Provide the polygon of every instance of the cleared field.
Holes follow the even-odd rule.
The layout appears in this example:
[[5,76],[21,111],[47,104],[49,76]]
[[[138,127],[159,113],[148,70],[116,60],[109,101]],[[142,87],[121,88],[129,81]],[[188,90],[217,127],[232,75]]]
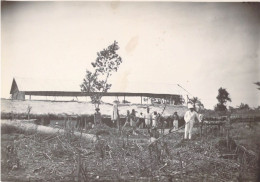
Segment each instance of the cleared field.
[[[138,130],[138,136],[130,135],[126,129],[120,136],[114,128],[102,128],[90,130],[89,133],[99,133],[100,137],[97,141],[93,142],[81,139],[69,131],[52,135],[48,135],[37,132],[30,132],[8,125],[1,125],[2,135],[2,159],[1,163],[2,167],[2,180],[11,181],[257,181],[258,168],[257,161],[259,154],[257,147],[259,147],[259,133],[260,125],[256,122],[254,129],[246,128],[246,124],[233,124],[231,130],[231,135],[234,139],[229,140],[229,147],[225,144],[226,139],[224,134],[220,134],[213,127],[207,136],[199,137],[199,134],[195,131],[193,141],[182,141],[183,132],[172,133],[163,139],[151,145],[144,140],[148,138],[148,133]],[[237,133],[243,131],[243,139],[237,137]],[[238,148],[238,144],[244,146],[245,151]]]
[[[131,126],[119,133],[117,129],[102,125],[82,132],[61,125],[39,126],[34,126],[29,130],[17,121],[14,126],[9,119],[1,122],[2,158],[1,162],[2,170],[1,180],[12,181],[257,181],[259,152],[260,123],[256,122],[251,124],[245,123],[232,123],[231,127],[223,125],[223,130],[219,130],[216,126],[208,126],[205,133],[205,126],[201,136],[198,124],[194,129],[194,138],[190,141],[183,141],[183,130],[169,134],[164,137],[159,132],[161,139],[150,144],[150,134],[147,129],[137,129],[137,135],[133,134]],[[31,113],[35,115],[54,114],[54,115],[67,114],[90,115],[94,113],[94,107],[91,103],[81,102],[23,101],[15,101],[2,99],[2,113],[12,113],[25,114],[28,106],[32,107]],[[183,106],[167,106],[163,114],[167,117],[177,111],[182,117],[187,109]],[[145,112],[145,105],[119,105],[120,113],[125,114],[127,110],[135,109],[139,112]],[[110,116],[112,105],[103,103],[100,107],[103,115]],[[150,106],[152,111],[162,112],[164,105]],[[97,140],[85,140],[87,135],[95,136]]]

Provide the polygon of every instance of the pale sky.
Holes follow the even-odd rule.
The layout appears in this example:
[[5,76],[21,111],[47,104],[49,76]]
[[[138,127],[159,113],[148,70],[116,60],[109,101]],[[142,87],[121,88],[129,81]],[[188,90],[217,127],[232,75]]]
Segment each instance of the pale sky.
[[119,52],[124,62],[110,80],[113,85],[111,91],[119,89],[128,82],[144,82],[153,83],[155,89],[158,83],[179,83],[195,96],[199,97],[206,108],[212,109],[217,103],[216,96],[220,87],[225,87],[230,94],[232,101],[229,105],[236,106],[242,102],[254,107],[260,104],[260,92],[253,83],[260,80],[260,46],[260,3],[211,3],[133,2],[19,2],[2,2],[2,26],[1,85],[1,97],[8,98],[13,77],[39,78],[73,80],[81,82],[85,75],[86,68],[91,69],[91,62],[96,60],[96,53],[111,44],[115,40],[119,42],[120,48]]

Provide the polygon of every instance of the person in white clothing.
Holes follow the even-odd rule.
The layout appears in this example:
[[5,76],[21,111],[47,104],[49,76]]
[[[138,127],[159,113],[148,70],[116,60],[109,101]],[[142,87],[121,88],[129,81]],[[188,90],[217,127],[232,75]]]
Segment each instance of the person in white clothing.
[[111,117],[111,121],[112,119],[113,124],[117,125],[118,129],[120,127],[119,124],[120,124],[119,121],[119,116],[118,103],[119,102],[115,101],[113,103],[113,111]]
[[200,123],[201,121],[198,114],[197,113],[192,105],[188,105],[189,110],[185,113],[184,117],[185,123],[185,132],[184,139],[189,139],[187,138],[191,139],[192,137],[192,132],[193,126],[196,120],[198,120]]
[[151,115],[149,107],[147,107],[147,111],[144,116],[145,120],[145,126],[146,128],[150,128],[151,125],[152,115]]
[[152,118],[152,127],[157,127],[158,123],[158,116],[157,111],[154,111]]

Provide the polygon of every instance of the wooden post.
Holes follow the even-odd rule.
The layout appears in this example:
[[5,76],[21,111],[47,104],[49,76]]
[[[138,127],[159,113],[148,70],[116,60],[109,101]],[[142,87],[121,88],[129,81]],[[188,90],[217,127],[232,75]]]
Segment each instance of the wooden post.
[[79,182],[81,181],[81,174],[80,176],[81,172],[80,174],[81,170],[80,172],[81,166],[81,157],[79,152],[78,151],[78,155],[77,160],[78,158],[77,165],[77,174],[76,181]]
[[87,118],[85,117],[83,117],[85,124],[85,133],[87,130]]
[[65,115],[63,119],[64,119],[64,127],[66,131],[67,123]]
[[208,128],[208,124],[206,124],[206,138],[207,140]]
[[227,131],[226,138],[227,148],[229,148],[229,136],[230,122],[230,117],[226,118],[228,119],[227,122],[228,127],[227,125]]
[[182,159],[179,151],[178,150],[177,154],[179,158],[179,161],[181,169],[181,178],[183,181],[183,170]]
[[202,133],[203,121],[201,121],[200,126],[200,139],[202,137]]

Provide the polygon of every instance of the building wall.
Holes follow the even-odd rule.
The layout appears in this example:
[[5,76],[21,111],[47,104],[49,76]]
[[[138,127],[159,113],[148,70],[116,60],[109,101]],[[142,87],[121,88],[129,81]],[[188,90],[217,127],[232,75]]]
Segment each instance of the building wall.
[[25,94],[26,93],[17,91],[12,94],[12,99],[15,100],[25,100]]

